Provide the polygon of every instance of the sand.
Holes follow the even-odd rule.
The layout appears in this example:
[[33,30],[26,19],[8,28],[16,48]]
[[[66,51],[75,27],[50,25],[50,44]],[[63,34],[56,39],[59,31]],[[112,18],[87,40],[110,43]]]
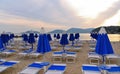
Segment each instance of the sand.
[[[77,56],[76,61],[75,63],[67,63],[64,61],[65,62],[61,62],[67,64],[67,68],[64,74],[82,74],[81,69],[82,64],[89,64],[88,57],[88,55],[87,55],[90,50],[89,43],[89,41],[83,41],[83,47],[81,48],[79,52],[77,52]],[[44,57],[40,56],[37,58],[27,58],[29,57],[23,58],[19,58],[18,53],[22,51],[22,50],[19,49],[18,51],[18,47],[20,46],[20,41],[16,41],[14,49],[15,51],[16,49],[17,53],[7,57],[6,59],[6,57],[2,57],[2,59],[11,60],[15,60],[20,61],[20,63],[11,68],[8,69],[1,73],[0,74],[16,74],[22,70],[29,64],[30,64],[35,61],[41,61],[44,59],[42,58]],[[115,53],[120,55],[120,42],[113,42],[111,43],[113,48],[114,48]],[[50,51],[52,52],[47,53],[43,56],[45,56],[45,61],[47,61],[51,63],[52,65],[53,61],[51,60],[52,58],[52,53],[55,51]],[[113,62],[111,63],[118,64],[120,65],[120,61],[115,59],[116,60],[111,61]],[[55,50],[61,50],[62,48],[63,47],[59,47]],[[43,74],[43,69],[42,71],[41,69],[39,74]],[[36,45],[34,45],[34,46],[36,50]]]

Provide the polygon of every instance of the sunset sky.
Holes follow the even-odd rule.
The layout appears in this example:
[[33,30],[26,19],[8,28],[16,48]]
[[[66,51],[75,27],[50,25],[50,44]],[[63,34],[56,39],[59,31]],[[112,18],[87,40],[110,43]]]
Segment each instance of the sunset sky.
[[95,28],[101,26],[120,26],[120,0],[0,0],[0,33],[4,31],[8,31],[16,33],[21,32],[23,32],[29,30],[33,30],[40,31],[40,27],[44,27],[46,32],[56,29],[61,29],[66,30],[70,28]]

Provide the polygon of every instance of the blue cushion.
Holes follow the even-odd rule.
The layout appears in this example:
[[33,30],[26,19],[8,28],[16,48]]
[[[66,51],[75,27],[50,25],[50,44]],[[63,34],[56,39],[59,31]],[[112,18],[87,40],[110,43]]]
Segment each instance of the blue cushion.
[[12,65],[16,64],[16,62],[5,62],[1,64],[0,65],[10,66],[14,66]]
[[61,71],[65,70],[66,66],[60,66],[56,65],[52,65],[47,69],[50,70],[61,70]]
[[30,49],[24,51],[24,53],[29,53],[33,51],[34,50],[30,48]]
[[41,68],[44,66],[39,63],[33,63],[31,64],[27,67],[32,67]]
[[64,52],[54,52],[54,54],[62,54]]
[[76,54],[76,52],[65,52],[68,54]]
[[94,66],[82,66],[83,71],[84,70],[91,71],[100,71],[98,67]]
[[120,66],[118,67],[112,67],[109,69],[107,70],[110,72],[120,72]]
[[15,52],[15,50],[8,50],[8,52]]
[[41,62],[43,63],[39,63],[44,66],[47,66],[51,63],[47,62]]

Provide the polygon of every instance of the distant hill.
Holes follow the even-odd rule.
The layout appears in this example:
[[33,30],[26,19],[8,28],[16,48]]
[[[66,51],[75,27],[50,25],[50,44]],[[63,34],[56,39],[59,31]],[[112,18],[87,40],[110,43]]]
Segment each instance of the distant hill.
[[[90,33],[94,28],[83,29],[79,28],[71,28],[67,30],[66,31],[68,33]],[[61,29],[57,30],[54,30],[48,33],[61,33],[65,32],[65,30],[59,30]]]
[[30,30],[22,33],[36,33],[34,34],[39,33],[41,32],[35,31],[31,30],[33,31]]
[[[120,26],[107,26],[109,27],[104,26],[108,34],[120,34]],[[99,27],[97,28],[92,30],[92,32],[98,32],[99,31],[101,27]]]
[[71,28],[69,29],[65,32],[70,33],[89,33],[94,29],[92,28],[84,29],[78,28]]
[[50,32],[47,33],[62,33],[66,30],[62,30],[58,29],[60,30],[54,30]]

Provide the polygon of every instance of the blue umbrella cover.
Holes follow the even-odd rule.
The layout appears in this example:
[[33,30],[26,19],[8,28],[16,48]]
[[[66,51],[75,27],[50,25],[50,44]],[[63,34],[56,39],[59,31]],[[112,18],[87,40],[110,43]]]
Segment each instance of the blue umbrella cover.
[[60,39],[60,34],[57,34],[57,37],[55,38]]
[[52,51],[51,50],[51,48],[46,34],[40,34],[39,37],[37,48],[37,52],[44,54],[44,53]]
[[32,46],[31,48],[33,49],[33,43],[35,43],[34,33],[30,33],[29,36],[28,41]]
[[50,42],[52,39],[50,34],[47,34],[47,37]]
[[0,52],[2,48],[3,50],[4,46],[3,48],[3,43],[1,37],[0,38]]
[[113,54],[114,52],[111,44],[107,34],[104,28],[101,28],[98,34],[97,43],[96,45],[95,52],[103,56],[103,63],[105,63],[105,55],[109,54]]
[[72,41],[72,45],[73,47],[74,43],[75,38],[73,33],[71,33],[69,37],[69,40]]
[[64,46],[65,48],[65,45],[69,44],[68,39],[67,40],[68,35],[66,34],[62,34],[62,36],[60,42],[60,43],[63,47],[63,51],[65,51]]

